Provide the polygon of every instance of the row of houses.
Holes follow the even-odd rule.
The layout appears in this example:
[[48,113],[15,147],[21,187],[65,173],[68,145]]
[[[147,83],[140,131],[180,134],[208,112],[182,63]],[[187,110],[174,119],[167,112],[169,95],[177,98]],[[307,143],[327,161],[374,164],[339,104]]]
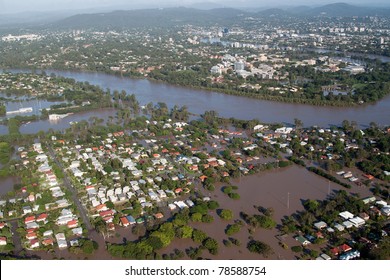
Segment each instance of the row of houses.
[[[362,212],[356,215],[348,211],[344,211],[337,214],[341,221],[335,221],[331,227],[326,222],[322,221],[315,222],[313,225],[314,230],[316,231],[315,236],[309,235],[299,235],[294,238],[303,246],[308,246],[318,238],[325,238],[324,233],[331,234],[336,232],[342,232],[349,229],[358,229],[364,227],[369,219],[376,217],[382,213],[386,213],[388,207],[387,203],[374,197],[368,197],[361,200],[365,204],[371,204],[369,214]],[[330,251],[333,256],[341,260],[347,260],[360,258],[360,251],[354,250],[349,244],[342,244],[342,245],[330,248]],[[369,240],[363,237],[358,240],[358,242],[364,244],[371,246],[376,246]],[[370,210],[381,204],[381,211],[372,211]],[[320,256],[316,260],[328,259]],[[386,231],[382,230],[382,234],[387,235]]]

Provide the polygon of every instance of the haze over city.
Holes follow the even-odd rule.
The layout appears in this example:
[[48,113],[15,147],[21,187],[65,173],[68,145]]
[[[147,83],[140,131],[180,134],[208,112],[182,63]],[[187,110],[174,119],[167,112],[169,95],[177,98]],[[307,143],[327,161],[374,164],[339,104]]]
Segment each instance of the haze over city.
[[[48,0],[40,0],[32,1],[20,0],[16,1],[6,0],[0,0],[0,14],[6,14],[33,11],[47,11],[70,10],[84,10],[88,9],[92,12],[96,10],[107,9],[137,9],[163,7],[192,6],[197,8],[206,7],[238,7],[242,8],[247,7],[262,7],[266,8],[270,7],[289,6],[297,6],[302,5],[313,6],[333,3],[338,1],[320,0],[316,1],[306,0],[300,0],[292,2],[285,0],[278,0],[270,2],[262,0],[258,1],[249,0],[231,1],[213,0],[215,1],[193,0],[174,1],[170,0],[161,1],[153,0],[142,1],[138,0],[133,1],[117,0],[84,0],[86,1],[69,0],[55,1],[54,6],[52,1]],[[382,0],[371,1],[363,0],[356,0],[352,1],[344,1],[344,2],[352,5],[369,6],[389,6],[388,1]]]

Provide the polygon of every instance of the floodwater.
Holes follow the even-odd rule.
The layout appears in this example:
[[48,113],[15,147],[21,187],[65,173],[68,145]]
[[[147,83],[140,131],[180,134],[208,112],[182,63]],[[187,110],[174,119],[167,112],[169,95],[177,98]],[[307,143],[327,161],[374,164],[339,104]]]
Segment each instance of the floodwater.
[[8,127],[4,125],[0,125],[0,135],[3,135],[8,134]]
[[113,90],[125,90],[130,94],[134,93],[141,104],[164,102],[170,107],[177,105],[181,106],[186,105],[192,113],[201,114],[205,111],[210,110],[214,110],[218,112],[220,116],[229,118],[234,117],[240,119],[258,119],[261,121],[269,123],[292,123],[295,117],[302,120],[305,126],[317,125],[327,127],[330,125],[339,125],[344,120],[356,121],[360,125],[364,126],[373,121],[381,125],[385,125],[389,124],[390,116],[390,94],[378,102],[357,107],[342,108],[336,107],[325,107],[260,100],[214,92],[187,88],[141,79],[122,78],[122,77],[100,73],[91,73],[67,71],[48,71],[59,75],[71,78],[80,81],[88,81],[89,83]]
[[[350,191],[308,171],[304,168],[295,165],[284,169],[280,169],[264,172],[232,181],[232,184],[239,187],[237,191],[241,196],[240,200],[233,200],[221,192],[220,188],[217,188],[211,195],[213,199],[218,201],[221,209],[231,209],[234,213],[234,219],[239,219],[239,215],[241,211],[251,215],[256,214],[260,213],[254,206],[272,207],[274,211],[273,217],[279,225],[283,217],[304,209],[302,203],[303,201],[308,199],[323,200],[331,193],[336,190],[346,190],[352,193],[358,193],[362,198],[371,194],[367,187],[358,187],[354,185]],[[234,244],[230,247],[225,247],[222,242],[229,237],[225,233],[226,226],[233,223],[235,221],[224,221],[220,219],[216,213],[213,213],[214,218],[214,222],[210,224],[202,223],[191,223],[192,226],[202,230],[219,242],[219,254],[214,256],[204,252],[202,256],[205,258],[218,259],[265,259],[262,255],[251,253],[245,248],[250,238],[247,226],[243,226],[240,232],[231,236],[240,240],[242,244],[237,248]],[[268,259],[295,259],[293,252],[289,249],[285,250],[278,244],[279,240],[275,237],[280,233],[275,229],[271,230],[257,229],[253,235],[253,239],[262,241],[268,244],[273,248],[274,252]],[[184,247],[185,242],[181,240],[172,243],[168,248],[172,250],[178,246],[183,250],[191,245]],[[290,247],[300,245],[290,236],[284,242]]]
[[[62,119],[54,121],[49,121],[48,119],[30,122],[21,125],[19,129],[20,133],[25,134],[34,134],[40,131],[48,132],[50,129],[63,131],[64,130],[71,127],[71,123],[83,121],[83,120],[88,121],[93,117],[97,117],[104,120],[106,123],[110,116],[115,117],[116,113],[116,109],[110,108],[104,109],[97,109],[90,111],[75,113],[68,116]],[[0,135],[5,135],[9,133],[7,125],[0,125]]]
[[14,176],[6,176],[8,177],[4,177],[0,178],[0,196],[7,194],[9,191],[13,191],[14,184],[20,183],[20,179],[18,177]]
[[[117,90],[125,90],[130,94],[135,94],[140,103],[144,105],[150,102],[156,103],[160,102],[164,102],[170,107],[187,105],[191,113],[201,114],[209,110],[214,110],[218,112],[220,116],[228,118],[232,117],[246,120],[257,119],[263,122],[272,123],[293,123],[295,118],[302,120],[305,126],[309,126],[316,125],[324,127],[328,127],[331,125],[340,125],[343,120],[356,121],[361,127],[368,126],[370,122],[375,122],[380,125],[388,125],[390,118],[390,95],[375,103],[352,107],[340,107],[316,106],[301,104],[296,104],[262,100],[232,95],[171,85],[165,83],[150,81],[146,79],[142,79],[126,78],[118,76],[101,73],[82,72],[70,71],[47,70],[47,72],[81,81],[87,81],[91,84],[98,85],[104,89],[108,88],[112,91]],[[99,117],[99,110],[94,114]],[[19,72],[23,70],[15,70],[15,72]]]
[[[239,187],[237,191],[241,196],[240,200],[232,200],[220,190],[224,186],[221,184],[210,194],[212,199],[218,201],[221,209],[229,209],[233,211],[235,218],[231,221],[221,220],[215,211],[211,212],[215,222],[209,223],[189,223],[192,227],[197,228],[207,233],[211,237],[217,240],[219,244],[219,252],[217,256],[210,255],[207,250],[203,251],[202,258],[211,259],[266,259],[261,255],[249,252],[246,247],[251,238],[262,241],[271,246],[274,252],[268,259],[281,259],[290,260],[296,258],[291,249],[283,249],[279,244],[279,240],[275,237],[280,233],[275,229],[270,230],[256,229],[254,233],[250,234],[246,225],[241,228],[240,232],[232,236],[241,242],[240,246],[225,247],[223,240],[229,237],[224,233],[227,225],[232,224],[235,220],[240,219],[240,211],[251,215],[259,213],[257,206],[270,207],[274,209],[273,217],[279,225],[283,217],[304,209],[301,203],[307,199],[315,199],[322,200],[335,190],[346,190],[354,194],[358,194],[363,198],[371,194],[368,188],[352,185],[352,189],[348,190],[308,171],[300,166],[294,165],[287,168],[268,171],[234,180],[231,183]],[[131,227],[127,228],[117,227],[116,235],[104,240],[102,236],[95,232],[91,232],[91,237],[99,243],[99,250],[90,256],[72,254],[67,250],[60,250],[56,249],[51,254],[43,251],[31,251],[28,255],[36,255],[43,259],[63,258],[68,259],[95,259],[106,260],[115,259],[105,249],[105,242],[122,243],[124,238],[128,241],[134,241],[138,238],[131,231]],[[188,248],[200,246],[190,239],[175,239],[169,246],[159,251],[160,255],[173,253],[176,248],[183,252]],[[299,244],[289,235],[284,241],[290,248]],[[187,255],[183,259],[189,259]]]
[[[22,108],[32,108],[32,112],[19,113],[15,113],[7,114],[8,119],[9,118],[14,117],[18,115],[24,116],[41,115],[41,110],[45,109],[50,108],[50,106],[58,104],[65,103],[64,101],[60,102],[54,102],[45,100],[37,99],[27,99],[26,97],[22,96],[23,97],[18,97],[18,99],[14,101],[8,101],[4,103],[7,112],[14,111],[16,111]],[[4,93],[0,93],[0,97],[7,97]]]
[[[107,121],[110,116],[115,116],[117,110],[113,109],[96,109],[96,110],[77,113],[68,116],[64,118],[57,121],[42,120],[21,125],[19,131],[23,134],[33,134],[42,131],[46,132],[50,129],[57,130],[63,130],[71,127],[71,122],[78,122],[82,120],[88,121],[91,117],[97,117]],[[1,128],[0,131],[1,134]]]
[[345,52],[332,50],[319,48],[305,48],[305,50],[307,50],[315,52],[321,54],[325,54],[332,53],[344,55],[349,56],[354,56],[358,57],[367,58],[375,60],[375,59],[379,60],[384,63],[390,62],[390,57],[386,56],[371,54],[362,53],[352,52]]

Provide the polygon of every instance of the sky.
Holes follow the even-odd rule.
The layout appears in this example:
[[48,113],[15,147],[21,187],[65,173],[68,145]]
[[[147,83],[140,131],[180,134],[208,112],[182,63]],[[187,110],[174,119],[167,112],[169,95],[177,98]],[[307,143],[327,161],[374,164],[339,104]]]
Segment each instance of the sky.
[[[93,13],[93,10],[105,8],[108,10],[118,8],[125,9],[161,7],[168,6],[188,6],[195,3],[213,2],[224,6],[237,7],[275,7],[281,5],[292,5],[292,0],[275,0],[271,1],[267,0],[187,0],[105,0],[0,0],[0,14],[16,13],[30,11],[49,11],[72,10],[89,10]],[[388,0],[330,0],[293,0],[294,5],[308,5],[312,6],[337,2],[344,2],[357,5],[373,5],[372,3],[379,5],[390,5]]]

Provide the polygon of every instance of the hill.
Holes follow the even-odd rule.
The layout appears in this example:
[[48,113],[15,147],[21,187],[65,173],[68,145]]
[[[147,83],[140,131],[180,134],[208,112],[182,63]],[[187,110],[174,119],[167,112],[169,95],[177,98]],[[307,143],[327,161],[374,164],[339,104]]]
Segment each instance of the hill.
[[141,10],[117,11],[106,13],[76,15],[54,23],[54,27],[65,28],[99,28],[110,27],[123,28],[146,27],[169,27],[177,25],[193,24],[203,26],[201,25],[224,24],[229,24],[238,20],[244,15],[244,11],[228,8],[223,8],[208,10],[201,10],[190,8],[179,8],[151,9]]
[[386,16],[390,16],[390,9],[383,8],[365,7],[361,7],[348,4],[344,3],[333,3],[335,4],[330,4],[304,11],[303,14],[311,16],[316,16],[323,15],[333,17],[342,17],[363,16],[373,16],[377,15]]
[[[239,9],[229,8],[199,9],[181,7],[177,8],[144,9],[140,10],[122,10],[104,13],[82,14],[75,15],[56,22],[51,26],[55,28],[109,28],[166,27],[180,26],[188,24],[203,26],[208,26],[216,24],[224,26],[232,25],[246,17],[280,18],[297,17],[315,17],[319,16],[332,17],[371,16],[375,15],[384,16],[390,16],[390,8],[374,8],[360,7],[342,3],[336,3],[314,8],[311,8],[306,6],[290,7],[283,9],[275,8],[258,11],[259,10],[244,11]],[[204,8],[209,7],[213,7],[216,5],[208,5],[208,3],[204,3],[200,6]]]

